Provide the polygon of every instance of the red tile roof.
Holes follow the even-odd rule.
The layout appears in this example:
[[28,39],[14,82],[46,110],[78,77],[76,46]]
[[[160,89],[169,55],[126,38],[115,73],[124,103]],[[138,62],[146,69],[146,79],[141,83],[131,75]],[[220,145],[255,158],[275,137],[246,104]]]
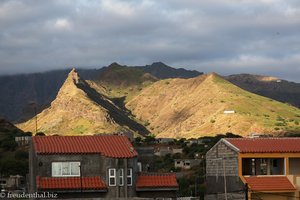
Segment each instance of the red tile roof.
[[250,190],[255,191],[292,191],[296,190],[292,183],[290,182],[286,176],[268,176],[264,177],[252,176],[248,177],[246,176],[244,177],[249,186]]
[[37,176],[36,178],[38,190],[80,190],[81,188],[81,183],[82,185],[82,190],[106,190],[107,188],[106,184],[105,183],[101,178],[100,176],[92,177],[82,177],[82,181],[79,177],[41,177]]
[[100,136],[38,136],[32,137],[32,139],[35,151],[38,154],[100,154],[107,157],[118,158],[128,158],[135,157],[138,155],[136,151],[126,136],[108,135],[102,135]]
[[178,184],[176,179],[176,175],[173,173],[144,173],[139,175],[137,180],[136,187],[139,188],[172,188],[176,189],[178,188]]
[[241,153],[300,153],[300,138],[228,138],[224,140],[228,142],[232,145]]

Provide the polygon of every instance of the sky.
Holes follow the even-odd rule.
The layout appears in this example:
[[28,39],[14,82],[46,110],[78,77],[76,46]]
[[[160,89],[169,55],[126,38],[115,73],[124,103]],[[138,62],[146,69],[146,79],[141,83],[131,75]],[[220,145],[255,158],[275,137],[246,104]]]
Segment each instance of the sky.
[[159,61],[163,62],[173,67],[180,67],[206,72],[216,72],[223,75],[247,73],[275,76],[283,79],[300,82],[300,0],[211,0],[207,1],[195,0],[70,0],[0,0],[0,74],[30,73],[74,67],[99,68],[114,62],[126,65],[144,65]]

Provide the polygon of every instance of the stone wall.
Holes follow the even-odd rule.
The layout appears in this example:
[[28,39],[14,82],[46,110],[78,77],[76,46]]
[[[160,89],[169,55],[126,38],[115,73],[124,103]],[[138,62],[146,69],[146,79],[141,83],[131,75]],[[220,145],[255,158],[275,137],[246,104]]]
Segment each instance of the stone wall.
[[[227,193],[227,199],[230,200],[245,200],[245,194],[243,193]],[[209,194],[211,195],[206,195],[204,199],[205,200],[225,200],[225,195],[223,194]]]

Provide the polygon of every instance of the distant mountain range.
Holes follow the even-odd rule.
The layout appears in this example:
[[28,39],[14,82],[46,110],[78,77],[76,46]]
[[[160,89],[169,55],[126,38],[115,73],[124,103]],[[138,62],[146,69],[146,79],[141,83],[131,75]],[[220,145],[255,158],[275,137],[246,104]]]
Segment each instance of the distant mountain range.
[[[48,107],[55,98],[59,90],[71,69],[67,69],[63,70],[59,70],[42,73],[20,75],[0,76],[0,94],[2,94],[0,101],[0,117],[6,118],[8,120],[14,122],[22,122],[29,119],[35,115],[34,106],[37,106],[37,112],[41,112],[44,108]],[[158,79],[156,76],[168,78],[175,77],[181,77],[192,78],[203,73],[181,69],[176,69],[168,66],[162,63],[154,63],[150,65],[138,67],[132,67],[122,66],[116,63],[112,63],[110,66],[97,69],[79,69],[77,70],[83,79],[88,80],[92,80],[95,82],[114,82],[117,84],[119,80],[130,80],[130,78],[136,82],[135,77],[131,75],[133,71],[137,74],[148,73],[153,76],[157,75],[151,79]],[[114,72],[109,76],[110,71]],[[118,70],[119,68],[127,70]],[[31,104],[35,101],[35,105]]]

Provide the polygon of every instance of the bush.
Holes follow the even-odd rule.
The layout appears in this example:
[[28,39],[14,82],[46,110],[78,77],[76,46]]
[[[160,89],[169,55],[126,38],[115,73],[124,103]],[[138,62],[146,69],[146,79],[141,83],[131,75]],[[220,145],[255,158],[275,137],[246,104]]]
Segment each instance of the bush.
[[13,175],[17,175],[17,174],[25,176],[28,172],[28,161],[14,160],[16,159],[8,158],[10,159],[5,159],[0,161],[0,171],[1,175],[6,175],[4,176]]
[[274,124],[277,126],[286,126],[286,123],[280,122]]
[[25,160],[29,158],[29,155],[27,151],[17,150],[15,153],[15,158],[18,160]]
[[14,151],[18,145],[17,144],[15,141],[15,140],[8,138],[7,138],[1,141],[1,149],[2,147],[4,151]]

